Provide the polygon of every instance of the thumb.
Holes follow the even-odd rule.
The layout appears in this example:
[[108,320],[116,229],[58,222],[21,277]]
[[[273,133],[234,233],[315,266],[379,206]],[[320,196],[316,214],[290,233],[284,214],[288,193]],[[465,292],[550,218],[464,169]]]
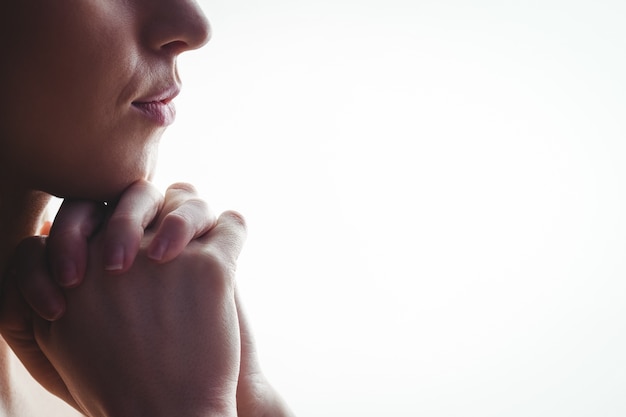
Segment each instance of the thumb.
[[241,356],[240,375],[248,377],[251,376],[262,376],[262,371],[259,362],[255,339],[248,319],[239,294],[239,290],[236,289],[235,294],[235,299],[239,323],[241,339]]

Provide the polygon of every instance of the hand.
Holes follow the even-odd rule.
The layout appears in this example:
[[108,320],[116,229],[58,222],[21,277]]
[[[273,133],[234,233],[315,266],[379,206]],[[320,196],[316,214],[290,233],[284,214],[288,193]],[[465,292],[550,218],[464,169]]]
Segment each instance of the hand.
[[234,294],[234,266],[243,242],[245,230],[241,217],[233,213],[225,213],[208,233],[190,243],[178,258],[166,264],[158,265],[147,259],[147,249],[143,249],[130,270],[118,276],[106,276],[100,254],[104,245],[104,235],[97,235],[90,244],[86,279],[80,287],[66,290],[67,310],[63,318],[54,322],[49,322],[29,313],[30,309],[20,298],[16,280],[19,276],[36,274],[47,275],[44,237],[28,239],[20,246],[13,274],[5,279],[0,326],[7,341],[36,379],[52,392],[90,416],[139,415],[191,415],[235,415],[235,392],[239,375],[240,344],[238,319]]
[[[58,285],[48,279],[24,283],[25,297],[38,314],[49,320],[56,320],[64,314],[65,300],[60,287],[71,288],[81,284],[86,269],[88,240],[105,224],[103,251],[103,269],[113,273],[123,273],[130,268],[137,254],[145,229],[149,227],[156,231],[149,242],[147,253],[152,260],[162,263],[170,261],[180,254],[189,242],[205,233],[215,225],[216,217],[204,201],[198,198],[196,190],[190,184],[178,183],[168,187],[164,197],[148,181],[138,181],[128,188],[117,203],[107,208],[104,204],[88,201],[67,200],[62,204],[51,229],[47,245],[52,273]],[[40,278],[34,275],[26,278]]]

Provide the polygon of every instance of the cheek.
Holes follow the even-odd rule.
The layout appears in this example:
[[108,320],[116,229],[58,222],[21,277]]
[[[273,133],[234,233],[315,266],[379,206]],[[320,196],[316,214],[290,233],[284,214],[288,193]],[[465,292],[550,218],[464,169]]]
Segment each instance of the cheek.
[[135,180],[152,177],[157,157],[157,147],[163,129],[129,111],[131,101],[144,80],[145,72],[133,30],[120,20],[117,8],[126,2],[70,0],[52,1],[20,0],[4,4],[17,4],[15,13],[22,12],[19,23],[0,29],[8,49],[3,52],[3,61],[12,65],[0,65],[0,90],[3,94],[0,110],[0,170],[25,181],[27,186],[65,197],[107,199],[116,195]]
[[[27,186],[64,197],[106,199],[116,195],[133,181],[151,176],[156,160],[157,146],[162,130],[129,115],[129,84],[137,70],[137,54],[131,37],[113,20],[100,19],[99,26],[86,29],[85,23],[75,18],[67,23],[61,20],[69,14],[65,13],[57,19],[46,19],[36,22],[39,29],[11,37],[14,42],[5,56],[12,65],[0,65],[0,89],[3,93],[3,100],[0,104],[0,157],[1,169],[14,177],[23,178]],[[67,0],[70,5],[99,4],[92,2],[75,2]]]

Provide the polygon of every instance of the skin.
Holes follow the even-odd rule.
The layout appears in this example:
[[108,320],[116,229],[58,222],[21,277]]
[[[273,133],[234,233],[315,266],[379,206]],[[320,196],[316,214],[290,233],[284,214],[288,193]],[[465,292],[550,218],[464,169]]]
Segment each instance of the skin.
[[[70,307],[62,318],[51,323],[32,313],[31,307],[51,297],[50,287],[54,287],[46,259],[45,237],[33,237],[22,242],[8,278],[5,282],[0,301],[0,331],[35,378],[50,391],[87,415],[157,415],[161,411],[176,409],[176,415],[200,415],[213,416],[232,415],[234,403],[238,417],[288,417],[294,415],[280,396],[266,379],[259,364],[251,329],[233,280],[233,267],[245,237],[245,222],[237,213],[227,212],[222,214],[210,231],[190,243],[175,260],[160,268],[147,254],[155,227],[147,229],[136,261],[129,271],[115,275],[121,279],[112,281],[99,256],[104,240],[104,233],[91,236],[88,247],[90,268],[85,277],[86,283],[64,294]],[[187,383],[186,393],[219,391],[224,397],[203,404],[203,413],[195,409],[198,404],[187,400],[184,407],[176,401],[164,401],[163,390],[174,392],[181,386],[181,379]],[[120,380],[131,381],[146,378],[154,384],[138,383],[146,388],[142,396],[135,392],[130,402],[120,394]],[[175,193],[182,203],[166,216],[182,210],[197,215],[197,197],[184,196],[177,187]],[[229,364],[230,374],[217,379],[214,371],[208,372],[198,364],[208,365],[213,358],[219,364]],[[195,344],[202,335],[219,349],[207,355],[208,346],[185,353],[183,349]],[[166,328],[160,320],[156,329],[154,316],[136,314],[147,309],[158,312],[172,328]],[[189,300],[201,294],[202,303],[191,303],[201,309],[189,311]],[[102,356],[111,358],[107,366],[99,370],[90,365],[101,362]],[[120,350],[116,341],[130,339],[143,342],[126,345]],[[154,285],[160,277],[175,287]],[[204,288],[194,285],[208,282],[223,284]],[[233,372],[236,368],[236,392],[232,392]],[[229,306],[215,312],[216,305]],[[127,328],[128,338],[119,336]],[[153,376],[154,369],[159,369],[158,377]],[[63,337],[54,331],[61,328]],[[219,332],[225,328],[232,330],[226,333]],[[213,381],[214,389],[206,388]],[[231,386],[230,393],[222,390]]]
[[95,235],[89,244],[88,267],[83,284],[65,292],[67,310],[61,319],[51,322],[29,313],[29,307],[15,294],[19,292],[19,276],[47,275],[45,237],[27,239],[20,245],[12,271],[4,285],[0,326],[7,341],[36,379],[52,392],[88,416],[109,416],[132,415],[230,416],[237,415],[236,392],[239,381],[241,346],[234,292],[234,266],[245,237],[245,225],[238,215],[228,212],[221,215],[215,227],[202,237],[191,242],[175,260],[162,265],[149,261],[142,248],[130,270],[111,278],[105,270],[99,256],[104,235]]
[[0,20],[2,39],[10,46],[4,58],[10,65],[3,65],[0,70],[3,98],[0,114],[0,136],[3,140],[0,161],[4,171],[13,173],[16,186],[46,191],[50,194],[103,201],[116,198],[123,190],[138,179],[149,177],[154,167],[159,141],[164,129],[141,113],[131,104],[181,85],[176,66],[176,58],[180,53],[201,47],[209,40],[210,27],[195,2],[188,0],[66,0],[62,2],[29,0],[19,2],[3,1]]
[[[169,98],[181,86],[175,63],[178,54],[201,47],[210,39],[210,25],[192,0],[76,0],[54,1],[0,1],[0,31],[5,45],[0,73],[0,210],[0,271],[6,271],[0,305],[0,329],[6,342],[0,340],[0,415],[69,415],[73,414],[35,386],[33,378],[79,411],[90,416],[138,415],[241,416],[251,417],[291,415],[287,408],[262,375],[231,273],[245,236],[245,226],[239,214],[225,213],[217,220],[188,184],[176,184],[162,196],[146,181],[151,177],[165,123],[143,113],[137,104]],[[66,199],[48,238],[37,237],[50,194]],[[129,400],[119,381],[140,381],[141,390]],[[111,366],[94,367],[105,351],[112,355]],[[188,399],[182,403],[175,394],[184,380]],[[119,340],[134,341],[119,350]],[[26,368],[15,361],[10,345]],[[155,327],[155,313],[165,325]],[[194,295],[204,302],[188,304]]]
[[[27,0],[16,2],[2,0],[0,4],[0,34],[4,41],[3,60],[11,65],[0,65],[0,91],[4,92],[0,105],[0,229],[2,233],[0,266],[4,266],[11,251],[23,238],[37,233],[40,227],[42,214],[50,195],[100,201],[114,201],[135,182],[151,178],[157,156],[158,144],[165,127],[145,116],[134,104],[181,85],[175,62],[180,53],[201,47],[209,40],[210,30],[207,20],[194,2],[189,0],[85,0],[51,1]],[[122,239],[105,247],[109,266],[128,268],[131,259],[116,249],[124,244]],[[80,274],[80,265],[64,265],[65,281],[75,284]],[[131,243],[136,246],[138,238]]]

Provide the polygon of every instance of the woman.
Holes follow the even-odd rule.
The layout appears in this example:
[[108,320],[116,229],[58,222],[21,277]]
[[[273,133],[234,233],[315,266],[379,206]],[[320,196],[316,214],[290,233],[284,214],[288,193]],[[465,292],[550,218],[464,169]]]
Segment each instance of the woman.
[[[5,341],[0,341],[0,413],[13,416],[72,415],[73,411],[37,387],[35,380],[83,414],[94,416],[140,415],[279,416],[290,413],[260,373],[233,279],[234,265],[245,236],[243,221],[234,213],[225,213],[216,220],[187,185],[172,186],[162,199],[146,181],[153,172],[159,138],[174,118],[173,100],[181,88],[175,61],[180,53],[202,47],[211,35],[206,19],[193,0],[67,0],[60,2],[22,0],[0,2],[0,32],[6,45],[0,72],[0,86],[4,96],[0,109],[0,267],[8,272],[4,278],[0,322]],[[49,239],[33,237],[39,231],[50,194],[68,199],[55,221]],[[9,343],[25,367],[15,361]]]

